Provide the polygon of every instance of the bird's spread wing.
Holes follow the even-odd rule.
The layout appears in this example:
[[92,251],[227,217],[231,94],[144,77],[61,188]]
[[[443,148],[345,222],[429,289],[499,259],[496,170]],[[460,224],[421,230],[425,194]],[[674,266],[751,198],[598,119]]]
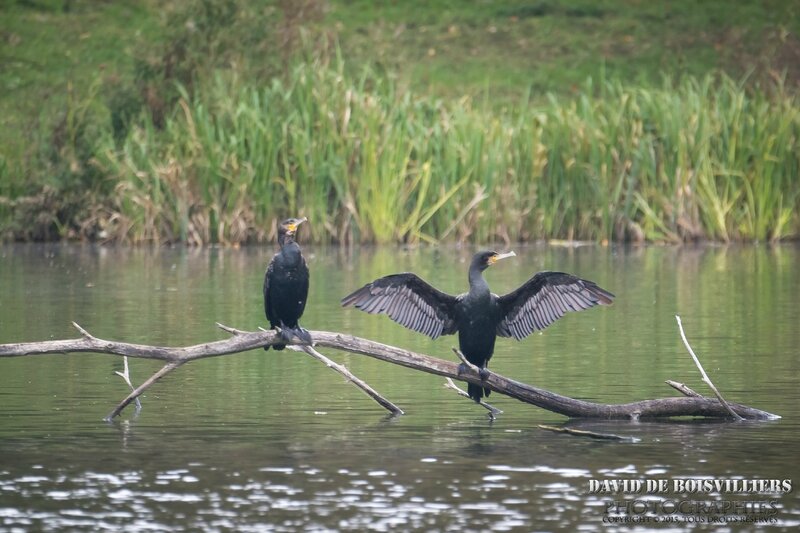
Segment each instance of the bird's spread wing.
[[456,297],[443,293],[412,273],[401,273],[380,278],[368,284],[342,299],[342,306],[352,306],[371,314],[385,313],[394,321],[408,328],[429,336],[434,339],[444,334],[454,334],[457,330],[455,311]]
[[497,299],[502,316],[497,328],[497,334],[504,337],[513,337],[518,340],[530,335],[533,331],[542,330],[564,315],[567,311],[579,311],[598,305],[607,305],[612,303],[614,295],[591,282],[566,273],[545,271],[538,273],[516,290]]

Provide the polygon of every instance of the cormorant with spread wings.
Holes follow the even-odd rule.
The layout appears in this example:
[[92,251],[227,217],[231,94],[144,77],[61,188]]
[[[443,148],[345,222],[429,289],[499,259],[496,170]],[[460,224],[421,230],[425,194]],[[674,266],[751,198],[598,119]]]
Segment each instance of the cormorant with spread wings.
[[[569,311],[579,311],[598,305],[612,304],[614,295],[594,283],[566,273],[546,271],[537,273],[517,289],[503,296],[492,294],[482,272],[501,259],[516,256],[514,252],[500,254],[494,251],[483,251],[475,254],[469,268],[469,291],[456,297],[438,290],[413,273],[400,273],[379,278],[342,299],[342,306],[352,306],[371,314],[386,314],[394,321],[408,328],[433,338],[458,332],[460,350],[469,362],[480,368],[482,380],[488,377],[487,364],[493,354],[496,336],[511,337],[520,340],[534,332],[545,328]],[[468,395],[478,403],[483,395],[489,396],[490,389],[469,383]]]

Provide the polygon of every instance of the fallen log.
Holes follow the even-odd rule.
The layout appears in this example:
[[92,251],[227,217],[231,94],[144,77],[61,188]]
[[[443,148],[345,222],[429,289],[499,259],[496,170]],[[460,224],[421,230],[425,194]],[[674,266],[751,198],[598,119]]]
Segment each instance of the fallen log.
[[[480,385],[496,392],[571,418],[624,419],[632,420],[686,416],[731,419],[731,413],[717,398],[705,397],[693,392],[685,396],[643,400],[621,404],[602,404],[575,399],[513,380],[491,371],[485,381],[472,368],[459,373],[459,364],[366,339],[334,332],[310,331],[315,347],[331,348],[371,357],[408,368]],[[221,328],[233,335],[229,339],[182,347],[153,346],[105,340],[93,336],[76,324],[83,337],[75,339],[8,344],[0,344],[0,357],[9,357],[65,353],[88,352],[161,360],[165,362],[165,366],[134,390],[106,418],[113,418],[163,376],[190,361],[252,350],[283,341],[275,331],[243,331],[217,324]],[[753,420],[773,420],[781,417],[740,403],[727,402],[731,410],[744,419]],[[290,344],[301,344],[294,339]]]

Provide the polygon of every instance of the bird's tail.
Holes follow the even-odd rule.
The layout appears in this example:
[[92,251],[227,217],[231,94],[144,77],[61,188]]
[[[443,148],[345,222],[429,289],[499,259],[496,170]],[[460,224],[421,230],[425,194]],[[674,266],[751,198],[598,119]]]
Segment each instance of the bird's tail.
[[487,388],[477,385],[468,382],[467,389],[468,393],[470,397],[476,402],[480,402],[482,397],[488,397],[491,391]]

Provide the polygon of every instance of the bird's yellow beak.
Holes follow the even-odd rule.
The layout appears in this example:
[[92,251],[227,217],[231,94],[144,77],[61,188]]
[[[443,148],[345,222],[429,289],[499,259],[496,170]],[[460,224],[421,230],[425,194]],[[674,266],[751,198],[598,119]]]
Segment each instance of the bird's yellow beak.
[[516,255],[514,251],[508,251],[510,252],[500,254],[496,254],[490,257],[489,262],[490,265],[492,265],[498,261],[502,259],[508,258],[511,257],[515,257]]
[[307,217],[304,217],[300,219],[297,219],[295,223],[290,223],[292,224],[287,225],[287,230],[291,232],[296,232],[298,226],[304,222],[308,221]]

